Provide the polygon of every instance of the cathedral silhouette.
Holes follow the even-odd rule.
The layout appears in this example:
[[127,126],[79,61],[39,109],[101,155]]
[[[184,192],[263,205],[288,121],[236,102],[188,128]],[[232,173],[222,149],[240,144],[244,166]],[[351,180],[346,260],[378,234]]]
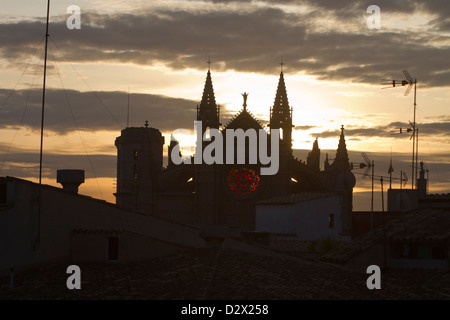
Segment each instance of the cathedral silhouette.
[[[343,125],[335,158],[331,165],[327,155],[324,165],[324,171],[320,169],[320,151],[317,138],[305,162],[297,159],[293,156],[292,143],[292,109],[289,105],[283,71],[281,71],[274,103],[270,110],[269,129],[280,129],[279,152],[279,171],[274,175],[260,175],[260,168],[266,166],[258,160],[256,164],[250,162],[248,151],[243,164],[195,164],[174,164],[171,158],[172,151],[178,143],[172,140],[168,149],[168,167],[163,167],[163,152],[164,138],[158,129],[147,127],[130,127],[123,130],[115,142],[118,151],[117,164],[117,179],[116,204],[122,208],[134,210],[185,224],[202,227],[209,226],[220,226],[243,231],[255,231],[255,204],[273,199],[274,203],[281,197],[302,194],[324,195],[332,193],[341,195],[342,228],[341,236],[351,236],[352,193],[356,177],[351,173],[346,145]],[[244,101],[243,108],[224,127],[220,122],[220,108],[216,103],[210,69],[208,70],[201,103],[197,107],[197,121],[202,121],[202,134],[213,128],[223,131],[227,129],[258,130],[263,129],[263,125],[247,110],[247,93],[243,93]],[[245,140],[247,152],[249,140]],[[226,154],[224,145],[224,160]],[[206,148],[207,143],[201,147]]]

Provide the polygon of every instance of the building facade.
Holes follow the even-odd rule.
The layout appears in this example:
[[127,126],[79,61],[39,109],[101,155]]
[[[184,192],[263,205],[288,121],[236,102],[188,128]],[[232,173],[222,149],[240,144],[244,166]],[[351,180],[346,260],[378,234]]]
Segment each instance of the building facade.
[[295,236],[298,240],[315,240],[327,238],[331,238],[337,240],[350,240],[350,237],[342,234],[343,226],[342,197],[342,193],[304,193],[294,194],[286,196],[276,197],[257,203],[256,210],[256,231],[261,232],[266,232],[274,234]]
[[[202,137],[213,129],[220,130],[224,135],[222,160],[212,164],[201,162],[175,164],[172,158],[172,152],[177,146],[177,141],[170,141],[168,167],[163,167],[163,141],[159,130],[152,128],[125,128],[116,140],[118,152],[116,203],[120,206],[173,220],[178,222],[202,227],[218,225],[243,231],[255,231],[255,223],[256,203],[270,198],[298,193],[313,193],[336,192],[340,194],[342,225],[341,232],[345,235],[351,235],[352,194],[356,179],[350,169],[343,126],[336,155],[333,164],[326,160],[324,170],[320,170],[320,152],[318,140],[314,141],[313,148],[305,162],[294,158],[292,149],[293,111],[289,104],[283,71],[281,72],[273,106],[268,110],[270,116],[268,128],[264,128],[260,121],[247,110],[247,93],[243,94],[244,100],[243,107],[225,126],[220,123],[220,106],[216,103],[211,72],[208,70],[201,102],[197,107],[197,117],[193,121],[202,121],[201,131]],[[276,129],[280,132],[279,145],[279,171],[273,175],[260,175],[260,169],[268,166],[258,158],[253,162],[249,149],[259,153],[261,144],[271,151],[271,129]],[[231,164],[225,160],[232,158],[237,159],[237,143],[234,143],[234,154],[230,157],[225,134],[227,130],[240,130],[247,134],[251,128],[257,132],[264,131],[264,135],[245,139],[245,160]],[[203,152],[214,139],[202,144]]]

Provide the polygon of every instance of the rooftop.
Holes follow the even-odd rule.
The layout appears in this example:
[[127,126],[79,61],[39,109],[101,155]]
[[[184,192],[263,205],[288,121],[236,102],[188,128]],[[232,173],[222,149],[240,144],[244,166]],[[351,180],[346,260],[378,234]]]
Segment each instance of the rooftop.
[[[402,215],[386,223],[385,226],[386,237],[388,241],[397,242],[413,242],[417,243],[422,242],[440,242],[450,240],[450,209],[419,209]],[[383,233],[383,227],[381,226],[371,232],[351,241],[343,243],[338,251],[326,255],[323,260],[333,262],[346,262],[358,254],[368,249],[374,244],[382,242],[384,238]]]
[[310,193],[297,193],[283,196],[279,196],[264,200],[257,203],[258,205],[262,204],[275,205],[292,204],[300,202],[308,201],[323,198],[339,195],[339,193],[333,192],[315,192]]
[[54,264],[16,276],[14,292],[9,291],[9,277],[0,278],[0,299],[136,299],[167,300],[242,299],[275,300],[320,299],[450,299],[450,274],[436,271],[392,270],[383,271],[382,290],[368,290],[366,286],[367,275],[352,272],[322,263],[306,261],[288,256],[284,259],[279,256],[271,256],[246,253],[232,249],[215,248],[189,250],[173,255],[139,263],[125,264],[78,264],[82,272],[81,290],[75,292],[68,290],[65,285],[67,278],[66,269],[68,264]]

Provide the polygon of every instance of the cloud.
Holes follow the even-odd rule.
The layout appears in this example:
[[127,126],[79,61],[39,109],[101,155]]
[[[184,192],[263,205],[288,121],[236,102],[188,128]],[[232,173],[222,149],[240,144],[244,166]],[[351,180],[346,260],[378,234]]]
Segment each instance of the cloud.
[[295,126],[295,128],[293,129],[298,130],[309,130],[317,127],[318,126],[308,125],[304,125],[302,126]]
[[[391,138],[398,137],[401,127],[404,134],[410,134],[404,130],[410,128],[411,128],[410,124],[401,122],[391,122],[390,124],[372,127],[365,127],[347,126],[345,130],[345,134],[348,139],[373,138],[381,137],[386,138]],[[450,135],[450,122],[444,122],[417,123],[416,126],[419,130],[420,136],[446,137]],[[332,138],[340,135],[340,130],[328,130],[323,132],[311,133],[310,137],[327,138]]]
[[426,120],[438,120],[446,122],[450,122],[450,115],[437,115],[433,116],[429,116],[424,118]]
[[[117,160],[116,156],[101,154],[89,154],[89,156],[80,154],[70,154],[50,153],[46,152],[43,156],[43,177],[56,179],[56,170],[61,169],[85,169],[86,178],[94,178],[94,173],[96,178],[107,177],[116,177],[116,170]],[[39,171],[39,154],[38,150],[35,152],[19,148],[12,148],[5,159],[5,157],[8,146],[4,144],[0,144],[0,152],[2,169],[0,173],[1,176],[8,175],[18,177],[38,177]],[[95,170],[92,171],[92,166]],[[2,162],[6,160],[4,164]]]
[[[72,131],[77,130],[76,123],[80,130],[87,131],[110,130],[119,131],[126,126],[128,98],[126,92],[83,92],[72,90],[48,89],[46,94],[45,123],[45,129],[58,134],[65,134]],[[196,106],[199,102],[189,100],[149,94],[140,94],[132,93],[130,97],[130,112],[131,126],[143,126],[146,119],[150,126],[163,130],[174,130],[178,128],[191,128],[196,117]],[[17,90],[9,99],[4,108],[0,110],[0,129],[13,128],[20,126],[36,131],[40,129],[42,90]],[[0,89],[0,101],[5,101],[10,91]],[[76,124],[73,119],[70,109],[72,109]],[[224,117],[228,116],[225,110]],[[27,98],[29,93],[28,104]]]
[[[403,76],[399,70],[408,69],[412,75],[420,78],[421,86],[437,87],[450,86],[450,68],[446,68],[450,54],[449,37],[443,33],[431,32],[437,28],[446,28],[448,6],[436,0],[429,4],[421,4],[417,1],[378,1],[384,13],[410,15],[414,13],[431,14],[436,18],[429,24],[430,30],[425,27],[413,32],[404,29],[392,30],[384,29],[377,31],[367,29],[364,16],[367,3],[363,1],[338,1],[324,0],[301,2],[310,6],[310,11],[287,11],[280,7],[255,5],[249,9],[241,10],[237,3],[208,10],[177,10],[173,8],[141,10],[138,14],[118,13],[113,14],[83,13],[82,29],[74,31],[66,28],[65,19],[52,23],[50,33],[57,46],[53,45],[56,59],[64,60],[64,56],[76,62],[115,62],[151,65],[161,62],[174,69],[191,68],[205,70],[205,57],[210,56],[214,62],[213,69],[272,74],[278,69],[277,63],[282,56],[289,73],[305,73],[323,80],[350,81],[360,83],[378,84],[380,78]],[[42,38],[43,23],[38,21],[0,24],[1,57],[12,63],[19,63],[31,55],[38,40]],[[337,25],[333,26],[323,22],[331,16]],[[280,1],[286,5],[290,1]]]

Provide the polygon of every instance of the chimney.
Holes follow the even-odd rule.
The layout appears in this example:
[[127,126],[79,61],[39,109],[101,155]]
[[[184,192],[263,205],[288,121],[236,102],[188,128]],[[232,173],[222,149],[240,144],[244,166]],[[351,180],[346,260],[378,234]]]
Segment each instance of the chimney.
[[78,192],[78,188],[83,182],[84,184],[84,170],[65,169],[63,170],[57,170],[57,182],[62,184],[63,188],[63,190],[72,193],[77,194]]

